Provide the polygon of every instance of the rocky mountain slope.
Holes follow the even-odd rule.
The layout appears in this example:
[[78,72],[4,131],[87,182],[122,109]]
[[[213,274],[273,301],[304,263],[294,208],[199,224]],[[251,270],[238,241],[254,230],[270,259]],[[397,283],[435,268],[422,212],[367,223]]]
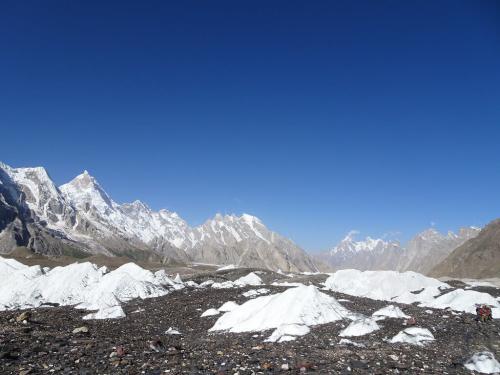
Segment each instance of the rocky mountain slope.
[[125,255],[138,260],[161,260],[165,262],[187,262],[191,261],[220,264],[237,264],[243,266],[259,267],[287,271],[315,271],[316,267],[310,257],[300,248],[291,241],[271,231],[257,218],[250,215],[235,216],[231,215],[217,215],[200,226],[192,228],[178,214],[166,210],[154,211],[139,201],[122,204],[116,203],[90,174],[86,171],[58,189],[44,168],[12,168],[0,162],[0,253],[7,253],[21,245],[41,254],[83,256],[90,254]]
[[433,228],[424,231],[418,234],[409,241],[405,247],[405,254],[398,270],[405,271],[409,270],[425,274],[429,273],[431,269],[442,261],[455,249],[465,242],[479,234],[480,229],[475,227],[460,228],[457,234],[451,231],[446,234],[442,234]]
[[479,233],[479,228],[470,227],[461,228],[457,234],[450,231],[446,234],[441,234],[433,228],[428,229],[416,235],[404,246],[396,241],[387,241],[368,237],[363,240],[355,240],[356,232],[351,232],[329,252],[321,255],[319,259],[328,263],[333,269],[345,269],[350,268],[362,270],[384,270],[413,271],[425,274],[442,261],[455,249]]
[[478,278],[499,277],[500,273],[500,219],[496,219],[487,225],[476,237],[469,240],[457,248],[445,259],[433,268],[430,274],[436,277],[447,276],[465,278]]

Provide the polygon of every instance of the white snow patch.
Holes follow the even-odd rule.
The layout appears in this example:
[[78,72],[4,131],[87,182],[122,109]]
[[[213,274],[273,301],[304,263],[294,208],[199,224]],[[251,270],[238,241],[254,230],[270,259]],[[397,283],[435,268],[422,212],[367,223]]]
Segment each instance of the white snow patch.
[[464,365],[468,370],[472,371],[476,371],[480,373],[491,374],[500,373],[500,364],[494,357],[493,353],[486,351],[480,352],[474,354]]
[[386,317],[393,318],[397,318],[406,319],[410,317],[404,313],[399,307],[393,305],[389,305],[385,307],[378,310],[372,314],[373,317],[378,320],[385,319]]
[[252,272],[247,275],[242,277],[234,281],[215,282],[211,284],[212,288],[219,289],[225,289],[241,287],[250,286],[258,286],[263,284],[262,280],[256,273]]
[[168,327],[170,328],[166,331],[165,330],[165,334],[172,335],[181,335],[181,333],[176,329],[172,327]]
[[240,287],[247,286],[255,286],[262,285],[263,283],[262,279],[256,274],[252,272],[247,275],[238,279],[234,282],[237,286],[242,286]]
[[471,290],[457,289],[438,297],[434,300],[423,302],[420,306],[443,309],[448,308],[458,311],[462,311],[475,314],[476,304],[484,304],[499,308],[500,304],[496,299],[489,294]]
[[299,336],[303,336],[309,333],[311,329],[307,325],[295,324],[284,324],[276,328],[273,332],[265,341],[268,342],[282,342],[295,340]]
[[427,342],[434,341],[434,337],[431,332],[427,329],[418,327],[411,327],[401,331],[392,338],[389,342],[392,343],[407,343],[412,345],[423,346]]
[[101,319],[113,319],[122,318],[126,316],[121,306],[117,305],[113,306],[100,308],[97,312],[88,314],[83,317],[84,320]]
[[308,326],[327,323],[351,317],[350,312],[342,306],[332,297],[320,292],[315,286],[301,286],[289,289],[281,293],[256,298],[248,301],[220,317],[209,331],[220,331],[239,332],[262,331],[286,325],[293,324]]
[[362,271],[349,269],[337,271],[325,281],[325,288],[342,293],[379,300],[390,300],[395,297],[399,296],[406,292],[416,291],[429,286],[447,288],[450,286],[437,280],[414,272],[406,272],[402,273],[394,271]]
[[353,321],[344,329],[340,332],[339,337],[345,337],[362,336],[370,333],[380,329],[380,327],[374,319],[370,318],[360,318]]
[[246,292],[242,293],[242,296],[249,298],[252,298],[257,296],[260,295],[266,294],[270,292],[270,290],[265,288],[261,288],[259,289],[252,289]]
[[201,317],[203,317],[219,315],[220,311],[214,308],[210,308],[201,314]]

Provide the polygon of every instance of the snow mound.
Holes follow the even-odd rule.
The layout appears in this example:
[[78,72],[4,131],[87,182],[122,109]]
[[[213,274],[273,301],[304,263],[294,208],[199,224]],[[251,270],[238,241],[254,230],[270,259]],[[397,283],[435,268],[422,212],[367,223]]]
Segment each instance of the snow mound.
[[306,325],[294,324],[284,324],[276,328],[273,332],[265,341],[268,342],[280,342],[291,341],[295,340],[299,336],[304,336],[310,332],[310,328]]
[[237,286],[231,281],[226,281],[224,282],[213,282],[211,285],[212,288],[217,289],[227,289],[234,288]]
[[[42,270],[39,266],[27,267],[18,262],[0,257],[0,271],[5,271],[0,288],[0,310],[7,310],[36,307],[46,303],[51,303],[98,311],[85,316],[84,319],[97,319],[120,318],[125,316],[120,304],[135,298],[148,298],[162,296],[168,293],[175,283],[167,277],[163,271],[153,273],[140,267],[133,263],[126,264],[109,273],[106,267],[100,267],[88,262],[78,263]],[[177,288],[185,287],[177,283]]]
[[428,287],[435,287],[448,288],[448,285],[437,280],[414,272],[378,271],[362,271],[349,269],[337,271],[325,281],[325,288],[342,293],[379,300],[390,300],[401,295],[406,292],[416,291]]
[[480,373],[491,374],[500,373],[500,363],[495,359],[494,355],[490,352],[485,351],[483,352],[479,352],[474,354],[464,365],[467,369],[472,371],[476,371]]
[[181,276],[177,273],[176,277],[174,278],[174,282],[177,284],[183,284],[183,282]]
[[214,316],[219,314],[220,313],[219,310],[212,308],[207,310],[201,314],[201,317]]
[[233,283],[240,287],[247,286],[255,286],[262,285],[263,283],[262,279],[256,274],[252,272],[247,275],[238,279]]
[[435,340],[432,334],[428,329],[417,327],[411,327],[401,331],[392,338],[389,342],[392,343],[407,343],[412,345],[423,346],[426,342]]
[[180,331],[177,329],[172,327],[168,327],[170,328],[166,331],[165,330],[165,334],[170,335],[181,335]]
[[205,281],[200,284],[199,285],[200,288],[203,288],[208,287],[214,284],[215,282],[212,280],[207,280]]
[[370,318],[360,318],[353,321],[344,329],[340,332],[339,337],[347,337],[362,336],[368,334],[372,332],[380,329],[380,327],[374,319]]
[[419,303],[419,307],[428,307],[442,309],[448,309],[475,314],[475,309],[478,304],[486,304],[492,306],[492,314],[494,319],[500,318],[500,301],[489,294],[471,290],[457,289],[444,294],[450,286],[438,280],[424,276],[414,272],[376,271],[342,270],[336,272],[325,281],[325,289],[341,292],[347,294],[379,300],[383,300],[406,304]]
[[214,282],[212,282],[211,287],[217,289],[225,289],[241,287],[250,286],[258,286],[263,284],[262,280],[256,273],[252,272],[247,275],[240,278],[234,281]]
[[423,302],[422,306],[442,309],[447,308],[451,308],[452,310],[468,312],[468,313],[475,314],[476,304],[485,304],[494,307],[500,308],[500,303],[493,297],[489,294],[470,290],[457,289],[438,297],[434,300]]
[[248,301],[231,311],[226,313],[218,319],[210,331],[248,332],[253,331],[262,331],[286,325],[292,324],[309,326],[337,321],[351,316],[350,312],[342,306],[332,297],[322,293],[315,286],[299,286],[280,293],[256,298]]
[[399,307],[393,305],[389,305],[385,307],[378,310],[371,315],[375,318],[375,319],[380,320],[387,318],[387,317],[391,318],[395,318],[406,319],[410,317],[404,313]]

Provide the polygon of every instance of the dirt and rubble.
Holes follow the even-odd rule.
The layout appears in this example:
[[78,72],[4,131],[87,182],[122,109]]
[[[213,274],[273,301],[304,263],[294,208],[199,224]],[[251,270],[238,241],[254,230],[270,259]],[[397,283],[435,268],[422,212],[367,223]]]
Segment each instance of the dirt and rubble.
[[[207,332],[219,316],[199,317],[204,310],[220,307],[224,302],[234,301],[240,304],[249,300],[241,294],[256,287],[224,289],[202,289],[186,288],[158,298],[132,301],[124,304],[125,318],[113,320],[81,320],[88,312],[68,307],[50,306],[30,310],[0,312],[0,374],[151,374],[267,374],[271,373],[396,374],[471,374],[462,364],[475,352],[487,350],[500,358],[500,320],[480,324],[469,314],[397,304],[407,314],[415,318],[416,326],[430,329],[436,340],[421,347],[404,344],[391,344],[386,341],[405,328],[405,320],[388,318],[378,323],[383,328],[365,336],[348,338],[355,344],[339,344],[339,333],[349,322],[343,321],[311,327],[311,332],[290,342],[278,343],[263,342],[272,331],[245,333],[213,333]],[[340,300],[351,311],[368,315],[390,303],[332,292],[324,291]],[[233,280],[250,270],[233,270],[220,273],[202,273],[193,278],[198,282],[210,279]],[[300,276],[301,282],[320,284],[327,276]],[[278,275],[262,272],[261,276],[267,284]],[[265,285],[272,293],[284,291],[284,287]],[[166,334],[170,327],[181,334]],[[300,279],[285,278],[294,282]]]

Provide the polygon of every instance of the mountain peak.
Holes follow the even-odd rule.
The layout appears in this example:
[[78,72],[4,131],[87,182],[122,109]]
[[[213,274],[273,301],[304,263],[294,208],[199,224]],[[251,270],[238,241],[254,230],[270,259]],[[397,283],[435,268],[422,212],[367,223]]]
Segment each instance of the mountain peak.
[[113,207],[115,204],[104,190],[93,176],[89,174],[86,169],[82,173],[69,182],[60,186],[59,188],[75,205],[79,206],[79,205],[91,203],[96,206],[104,206]]

